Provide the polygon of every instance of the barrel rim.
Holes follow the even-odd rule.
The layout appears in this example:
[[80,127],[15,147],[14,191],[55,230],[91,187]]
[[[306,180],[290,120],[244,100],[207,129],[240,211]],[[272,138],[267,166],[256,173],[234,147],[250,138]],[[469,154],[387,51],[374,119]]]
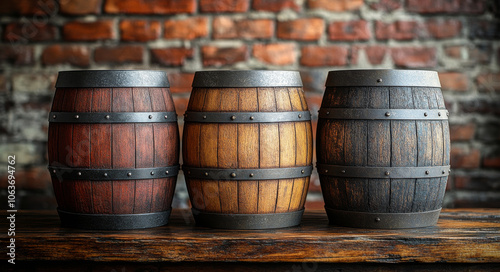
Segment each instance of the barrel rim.
[[430,87],[441,88],[441,86],[437,72],[429,70],[414,70],[392,69],[360,69],[358,70],[341,70],[329,71],[325,85],[327,87],[360,87],[381,86],[388,87],[392,86],[411,87]]
[[218,87],[227,88],[250,87],[303,87],[299,71],[271,70],[212,70],[210,71],[196,71],[192,84],[192,88],[202,88],[207,87],[211,88]]
[[71,70],[69,71],[59,71],[55,87],[58,88],[105,88],[136,87],[160,87],[165,88],[170,87],[166,72],[157,70]]

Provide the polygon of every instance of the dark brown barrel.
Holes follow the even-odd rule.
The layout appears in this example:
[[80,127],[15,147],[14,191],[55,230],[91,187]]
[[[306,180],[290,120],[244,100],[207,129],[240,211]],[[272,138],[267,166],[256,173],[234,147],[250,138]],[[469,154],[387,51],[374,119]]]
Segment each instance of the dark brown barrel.
[[303,92],[301,79],[298,72],[284,71],[207,71],[195,73],[192,91],[184,121],[183,142],[183,170],[186,180],[195,219],[199,225],[217,228],[242,229],[262,229],[288,227],[298,225],[302,216],[312,168],[312,138],[310,116]]
[[317,133],[317,166],[325,202],[325,207],[331,224],[365,228],[404,228],[423,227],[436,224],[441,208],[450,169],[450,147],[448,117],[440,88],[440,84],[437,73],[432,71],[402,70],[351,70],[351,71],[330,71],[326,83],[326,89],[319,114]]
[[169,84],[166,73],[158,71],[108,71],[65,71],[59,73],[49,121],[49,138],[48,142],[49,168],[58,205],[58,212],[63,226],[91,229],[129,229],[155,227],[167,224],[170,213],[172,200],[179,168],[178,162],[179,142],[177,118],[169,89]]

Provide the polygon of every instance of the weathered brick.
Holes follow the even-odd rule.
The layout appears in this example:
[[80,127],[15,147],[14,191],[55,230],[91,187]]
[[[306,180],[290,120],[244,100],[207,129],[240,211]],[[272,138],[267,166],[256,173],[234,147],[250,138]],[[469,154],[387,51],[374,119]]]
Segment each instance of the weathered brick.
[[202,47],[202,58],[204,66],[220,66],[233,64],[247,60],[248,56],[247,48],[246,46],[234,47],[223,47],[211,46],[207,45]]
[[200,0],[199,2],[200,12],[211,12],[215,13],[226,12],[234,12],[232,13],[241,12],[246,12],[249,8],[249,2],[251,1],[245,0]]
[[[32,167],[22,167],[20,168],[16,167],[15,177],[16,183],[16,189],[37,190],[44,190],[50,188],[52,184],[51,179],[49,172],[46,167],[42,166],[34,166]],[[6,173],[0,177],[0,188],[7,188],[8,182],[8,174]]]
[[157,48],[155,49],[151,49],[151,57],[153,62],[160,64],[164,66],[182,66],[186,58],[193,58],[193,48]]
[[281,11],[285,9],[289,9],[297,11],[301,11],[301,6],[296,2],[298,1],[290,0],[253,0],[252,8],[255,10],[264,11],[268,11],[277,12]]
[[39,15],[52,16],[56,14],[58,9],[57,6],[56,1],[52,0],[16,0],[14,1],[6,0],[4,1],[0,1],[0,14],[11,15]]
[[139,20],[125,20],[120,22],[120,26],[121,40],[126,41],[138,41],[143,42],[148,41],[155,40],[159,38],[161,34],[161,26],[159,21]]
[[498,155],[498,151],[500,151],[500,150],[496,149],[497,153],[496,157],[495,155],[488,156],[483,159],[483,166],[487,168],[489,168],[500,169],[500,155]]
[[78,21],[74,21],[67,23],[63,26],[63,35],[65,40],[72,41],[93,41],[111,39],[116,39],[116,33],[114,29],[113,22],[112,20],[102,20],[100,21],[92,22]]
[[[181,116],[186,112],[189,100],[189,97],[184,96],[180,96],[174,95],[173,98],[174,103],[177,115],[180,116]],[[183,127],[179,128],[182,129],[182,128]],[[181,131],[180,131],[181,133],[183,132]]]
[[11,44],[13,45],[0,45],[0,63],[8,63],[16,65],[29,65],[34,63],[34,50],[32,46],[17,45]]
[[489,121],[483,124],[479,125],[476,135],[476,139],[486,144],[493,143],[499,143],[500,141],[500,120],[497,119],[496,121]]
[[447,56],[452,58],[455,59],[462,59],[464,54],[464,50],[465,50],[464,46],[458,45],[453,45],[451,46],[446,46],[444,47],[444,51]]
[[371,3],[370,6],[371,9],[376,10],[382,11],[391,12],[402,7],[402,3],[401,0],[379,0],[379,1]]
[[465,74],[457,72],[441,72],[437,75],[439,75],[439,79],[443,90],[457,91],[462,92],[469,90],[469,83],[468,76]]
[[472,45],[459,45],[445,46],[444,51],[447,56],[462,61],[464,65],[486,64],[490,63],[493,53],[493,49],[491,43],[476,43]]
[[296,59],[296,49],[295,44],[287,43],[274,43],[272,44],[255,44],[253,47],[253,56],[257,59],[265,63],[275,65],[289,65],[294,63]]
[[378,40],[386,40],[390,39],[399,40],[410,40],[418,38],[420,30],[419,24],[415,21],[398,21],[390,23],[385,23],[380,21],[376,21],[375,28],[375,35]]
[[181,39],[190,40],[202,37],[206,37],[208,34],[208,19],[205,17],[194,17],[190,18],[177,20],[166,20],[164,24],[164,38],[169,39]]
[[194,73],[173,72],[169,72],[171,73],[168,73],[168,77],[170,84],[170,89],[172,93],[187,93],[191,92],[191,88],[192,82],[194,78]]
[[487,20],[471,19],[468,21],[469,33],[469,38],[472,39],[476,38],[477,39],[483,39],[496,40],[500,39],[500,20]]
[[477,98],[473,100],[467,100],[459,102],[459,108],[462,112],[467,113],[490,114],[500,116],[500,99],[482,98]]
[[4,74],[0,73],[0,93],[6,93],[8,91],[7,82],[8,81]]
[[347,64],[348,51],[347,47],[341,46],[327,46],[325,47],[313,45],[303,46],[301,52],[300,64],[306,66],[343,66]]
[[113,64],[136,63],[143,63],[143,47],[134,45],[124,45],[126,46],[108,47],[99,47],[95,49],[94,54],[94,59],[96,63],[109,63]]
[[[322,92],[326,89],[324,84],[327,77],[327,71],[322,69],[307,69],[309,70],[304,70],[300,71],[300,75],[303,83],[303,87],[304,91],[313,93],[316,92]],[[310,108],[312,114],[316,114],[314,110]]]
[[69,0],[65,1],[58,1],[59,3],[60,12],[64,14],[73,15],[97,14],[101,13],[102,0]]
[[320,9],[339,12],[347,11],[351,11],[360,9],[363,5],[364,4],[364,0],[348,0],[350,1],[342,0],[308,0],[307,3],[309,8],[314,9]]
[[367,40],[371,38],[371,32],[369,28],[368,22],[364,20],[357,20],[359,21],[338,22],[334,22],[329,25],[329,39],[339,41],[346,41]]
[[473,148],[468,148],[456,147],[452,145],[450,155],[451,168],[457,168],[472,169],[479,168],[480,164],[480,150]]
[[110,13],[145,14],[167,14],[190,13],[194,13],[196,10],[196,0],[171,0],[167,1],[163,0],[149,0],[145,1],[143,0],[139,1],[135,0],[106,0],[104,8],[106,13]]
[[23,23],[20,22],[16,23],[11,23],[6,26],[3,34],[5,41],[14,42],[36,42],[56,40],[58,31],[54,25],[48,24],[36,24],[31,21],[27,21]]
[[392,48],[391,53],[394,62],[397,67],[416,68],[428,67],[432,67],[436,66],[437,62],[436,57],[436,48],[430,48],[408,47],[404,47],[400,48]]
[[24,165],[36,165],[36,164],[40,165],[44,163],[43,146],[38,143],[10,143],[2,142],[0,145],[0,154],[4,154],[5,156],[10,155],[16,155],[16,168],[20,168]]
[[12,77],[12,88],[15,93],[38,94],[46,94],[53,90],[56,77],[56,74],[38,73],[22,73],[20,74],[14,74]]
[[369,62],[374,65],[377,65],[382,63],[389,49],[385,46],[378,45],[374,45],[372,46],[366,46],[365,51],[367,57]]
[[294,20],[282,21],[278,22],[277,30],[277,34],[278,38],[282,39],[297,40],[312,41],[317,40],[321,37],[324,30],[324,20],[320,18],[302,18]]
[[41,58],[43,64],[46,65],[71,64],[72,65],[82,67],[88,67],[90,64],[90,53],[88,48],[84,46],[76,45],[53,45],[46,47],[43,51]]
[[486,0],[406,0],[406,9],[411,12],[426,13],[458,13],[477,14],[484,13],[486,6]]
[[469,141],[473,139],[476,131],[476,125],[473,123],[469,123],[465,124],[454,124],[450,125],[449,130],[450,128],[450,140],[453,141]]
[[500,190],[500,186],[498,182],[498,177],[489,176],[481,175],[456,175],[454,178],[455,188],[459,190],[485,191],[496,191]]
[[269,19],[248,19],[236,20],[229,17],[216,17],[213,21],[213,33],[212,35],[214,39],[233,39],[237,38],[244,39],[267,39],[271,38],[274,34],[274,24],[273,20]]
[[462,26],[461,21],[453,19],[443,19],[434,19],[428,20],[425,24],[427,31],[428,35],[436,39],[443,39],[455,37],[460,35],[461,30]]
[[500,73],[487,73],[483,74],[480,74],[476,79],[476,84],[479,90],[485,92],[500,92]]

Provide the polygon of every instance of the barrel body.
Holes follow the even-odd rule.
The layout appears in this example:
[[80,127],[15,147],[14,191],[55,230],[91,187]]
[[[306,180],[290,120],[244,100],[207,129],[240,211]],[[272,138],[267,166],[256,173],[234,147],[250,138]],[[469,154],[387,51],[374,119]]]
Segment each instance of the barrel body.
[[154,71],[69,71],[59,73],[50,116],[48,148],[49,164],[55,194],[58,204],[58,210],[63,226],[92,229],[128,229],[154,227],[166,224],[169,217],[178,169],[179,139],[177,121],[173,102],[170,94],[168,80],[165,73]]
[[320,111],[317,132],[317,154],[318,170],[327,213],[331,224],[355,227],[370,228],[410,228],[434,225],[437,221],[442,204],[449,172],[450,148],[448,117],[436,72],[428,71],[382,70],[331,71],[327,78],[326,89]]
[[298,72],[264,71],[209,71],[196,73],[185,119],[183,134],[183,167],[195,219],[199,225],[218,228],[243,229],[258,229],[288,227],[299,224],[303,211],[312,168],[312,138],[310,116],[303,92],[301,81]]

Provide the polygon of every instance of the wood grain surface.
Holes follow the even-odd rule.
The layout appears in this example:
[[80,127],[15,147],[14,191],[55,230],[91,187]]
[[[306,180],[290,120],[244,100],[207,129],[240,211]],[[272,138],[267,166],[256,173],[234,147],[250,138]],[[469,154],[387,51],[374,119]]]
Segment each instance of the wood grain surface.
[[[349,228],[330,226],[323,210],[306,210],[301,225],[296,227],[272,230],[219,230],[200,227],[196,227],[189,210],[174,210],[168,225],[151,229],[120,231],[102,231],[61,228],[59,219],[55,211],[19,211],[16,215],[16,260],[21,261],[63,261],[124,262],[225,262],[244,261],[248,262],[373,263],[491,263],[500,262],[500,209],[469,209],[465,210],[444,210],[436,226],[417,229],[395,230],[377,230]],[[7,220],[1,220],[0,228],[7,229]],[[8,239],[5,231],[0,236],[4,242]],[[1,215],[4,219],[7,215],[3,210]]]

